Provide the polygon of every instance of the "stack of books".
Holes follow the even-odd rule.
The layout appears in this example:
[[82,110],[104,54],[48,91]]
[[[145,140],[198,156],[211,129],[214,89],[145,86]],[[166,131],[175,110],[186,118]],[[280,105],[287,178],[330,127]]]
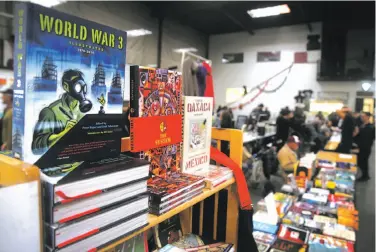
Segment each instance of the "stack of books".
[[201,176],[205,178],[206,188],[208,189],[212,189],[233,178],[233,173],[231,169],[224,167],[215,165],[211,165],[210,164],[209,169],[195,172],[195,175]]
[[149,163],[143,160],[135,159],[121,154],[119,157],[90,162],[80,162],[74,171],[63,177],[53,177],[42,174],[43,183],[45,235],[45,243],[49,251],[87,251],[100,248],[113,241],[125,236],[134,231],[147,225],[148,204],[147,187],[147,180],[149,172]]
[[203,177],[188,174],[180,173],[175,173],[167,178],[155,177],[151,178],[148,182],[149,202],[149,213],[156,215],[161,215],[173,209],[195,197],[202,193],[202,191],[205,186],[205,181]]

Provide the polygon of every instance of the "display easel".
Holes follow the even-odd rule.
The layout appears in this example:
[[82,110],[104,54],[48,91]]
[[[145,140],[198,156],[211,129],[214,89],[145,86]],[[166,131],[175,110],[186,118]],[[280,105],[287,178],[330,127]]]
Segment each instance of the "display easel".
[[[204,218],[204,200],[214,195],[214,201],[215,201],[213,214],[214,218],[213,225],[213,232],[212,237],[215,241],[217,237],[218,211],[219,199],[219,192],[223,190],[227,191],[226,231],[226,237],[225,242],[234,244],[235,248],[237,247],[238,237],[238,226],[239,206],[235,181],[236,180],[232,179],[211,190],[205,189],[201,195],[160,216],[157,216],[149,214],[149,225],[109,245],[100,251],[103,252],[112,252],[117,245],[121,244],[139,234],[150,229],[155,226],[179,213],[183,232],[185,234],[192,232],[193,212],[193,205],[200,204],[199,236],[203,234],[203,226],[207,224]],[[220,149],[220,141],[230,141],[230,158],[240,166],[242,163],[242,131],[233,129],[222,129],[212,128],[212,139],[217,142],[217,148]],[[122,150],[124,151],[129,150],[129,138],[122,138]]]

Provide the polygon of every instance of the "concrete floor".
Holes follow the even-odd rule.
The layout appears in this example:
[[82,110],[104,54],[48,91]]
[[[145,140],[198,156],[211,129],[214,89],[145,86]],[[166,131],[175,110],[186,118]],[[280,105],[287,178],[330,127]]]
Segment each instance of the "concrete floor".
[[[370,174],[371,178],[368,182],[356,183],[356,206],[359,212],[360,223],[359,224],[359,230],[357,234],[356,251],[359,252],[372,252],[376,251],[375,248],[375,149],[374,147],[369,161]],[[256,205],[258,201],[262,198],[262,191],[260,185],[259,188],[251,190],[251,195],[253,203]],[[283,183],[281,179],[276,177],[272,176],[272,181],[278,190]]]

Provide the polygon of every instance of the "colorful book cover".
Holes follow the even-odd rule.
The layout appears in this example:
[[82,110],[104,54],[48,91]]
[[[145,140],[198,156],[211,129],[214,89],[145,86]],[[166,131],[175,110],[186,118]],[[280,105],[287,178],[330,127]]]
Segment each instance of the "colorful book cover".
[[213,104],[213,99],[210,97],[200,97],[184,96],[184,102],[183,139],[182,172],[195,174],[195,172],[204,171],[209,171],[211,136]]
[[354,252],[354,245],[353,243],[328,236],[312,233],[309,238],[308,244],[309,246],[309,251],[312,252],[330,251],[337,252]]
[[199,247],[184,249],[188,252],[230,252],[234,251],[233,249],[233,245],[220,242],[221,243],[217,243],[200,246]]
[[148,182],[148,189],[150,196],[151,201],[153,201],[153,204],[158,204],[161,202],[190,190],[194,190],[197,187],[201,186],[205,182],[203,177],[187,174],[179,173],[175,173],[167,177],[168,178],[154,177],[150,178]]
[[269,244],[273,244],[276,239],[276,235],[271,234],[262,232],[260,231],[253,231],[253,236],[255,240],[264,243]]
[[206,186],[206,188],[211,189],[225,182],[233,177],[233,171],[228,168],[215,165],[209,165],[209,169],[208,170],[204,170],[196,171],[195,173],[196,175],[201,176],[205,178]]
[[[136,66],[131,66],[130,70],[131,96],[130,94],[131,117],[154,117],[174,115],[181,115],[181,74],[177,72],[165,70],[166,69],[147,68]],[[181,155],[180,142],[175,144],[155,148],[139,153],[140,158],[148,159],[151,163],[150,170],[152,174],[165,177],[169,174],[180,170]],[[177,129],[181,132],[181,116],[179,121],[172,127],[162,122],[157,126],[161,129],[162,136],[164,129],[172,128]],[[136,127],[131,126],[131,136]],[[145,136],[148,133],[144,132]]]
[[281,224],[278,233],[278,239],[280,239],[288,241],[295,243],[301,244],[305,244],[308,239],[309,233],[308,231],[291,226],[283,224]]
[[167,244],[171,244],[180,240],[182,236],[182,229],[181,227],[179,215],[176,215],[162,222],[155,227],[153,229],[154,233],[154,237],[158,248],[161,248],[167,245]]
[[117,156],[120,152],[121,142],[121,118],[123,98],[123,87],[126,56],[126,32],[62,13],[55,10],[28,3],[17,3],[15,12],[16,26],[14,61],[15,65],[15,76],[13,110],[13,151],[15,156],[29,163],[36,163],[40,168],[86,160],[99,159],[103,157]]
[[257,245],[258,252],[267,252],[269,250],[270,246],[270,244],[268,244],[258,241],[256,241],[256,245]]
[[272,225],[270,224],[257,221],[253,221],[253,226],[254,230],[271,234],[275,234],[277,231],[278,230],[278,226],[276,225]]
[[114,248],[114,252],[126,252],[130,251],[135,252],[148,252],[147,233],[145,232],[143,233],[141,233],[134,237],[128,240],[123,243],[118,245]]
[[172,245],[182,249],[184,249],[201,246],[205,244],[204,243],[201,238],[197,235],[193,234],[186,234],[178,241],[173,243]]
[[273,243],[271,250],[270,248],[270,252],[305,252],[306,250],[306,245],[294,243],[289,241],[279,239],[278,238],[274,244]]

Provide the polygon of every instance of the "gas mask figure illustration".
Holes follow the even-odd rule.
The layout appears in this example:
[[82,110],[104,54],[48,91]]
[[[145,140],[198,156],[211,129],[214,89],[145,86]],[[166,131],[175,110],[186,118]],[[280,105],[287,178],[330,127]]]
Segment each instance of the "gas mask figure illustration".
[[32,152],[37,155],[44,153],[73,127],[74,127],[79,120],[83,117],[85,113],[89,112],[93,106],[91,101],[86,98],[87,90],[87,85],[84,79],[84,76],[82,72],[78,70],[73,70],[71,69],[64,72],[61,80],[63,89],[65,91],[60,98],[41,110],[33,133]]

